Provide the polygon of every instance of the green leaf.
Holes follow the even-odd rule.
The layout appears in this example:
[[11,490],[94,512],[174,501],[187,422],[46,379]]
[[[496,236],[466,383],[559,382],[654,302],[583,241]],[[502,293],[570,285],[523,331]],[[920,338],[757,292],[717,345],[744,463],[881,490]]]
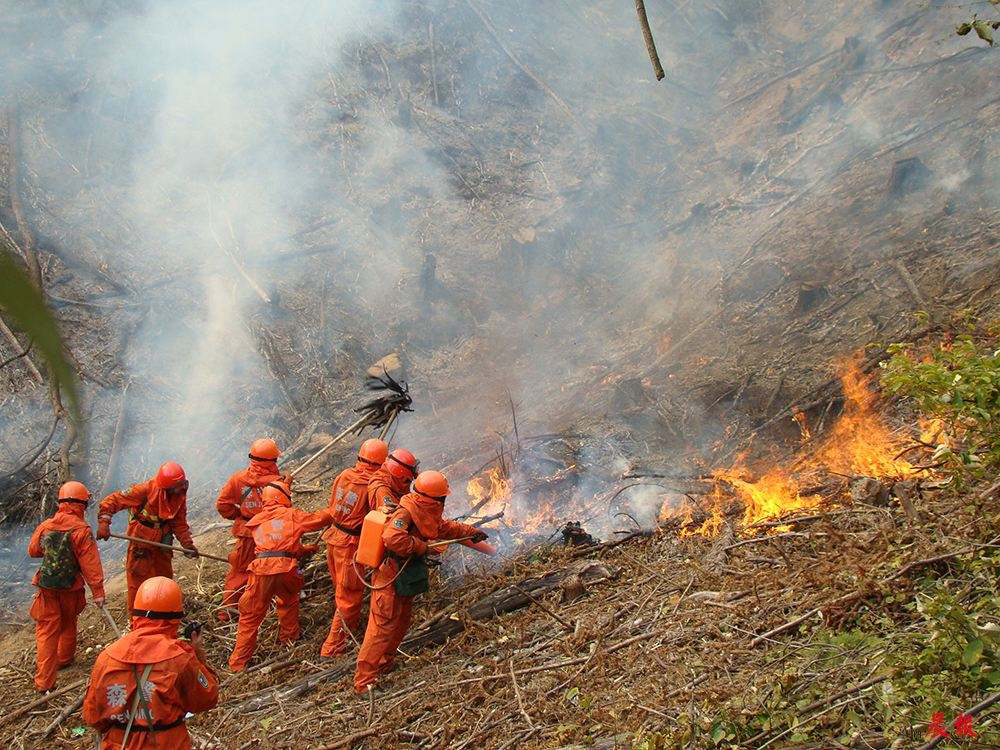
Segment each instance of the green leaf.
[[726,734],[726,728],[722,725],[717,725],[712,732],[711,737],[713,744],[717,744],[725,738]]
[[967,35],[972,29],[972,24],[966,22],[961,24],[956,27],[956,34],[962,36]]
[[72,728],[71,733],[74,737],[79,737],[85,735],[87,730],[86,727],[80,726]]
[[61,341],[57,325],[40,294],[31,283],[24,271],[16,264],[7,252],[0,250],[0,305],[20,330],[24,331],[47,362],[57,382],[67,395],[73,417],[80,422],[80,413],[74,372],[63,353]]
[[993,30],[992,25],[987,21],[979,19],[973,22],[972,26],[976,32],[978,37],[992,46],[994,45]]
[[587,696],[579,699],[579,707],[585,710],[590,708],[593,702],[593,696]]
[[979,662],[983,654],[984,646],[984,641],[980,638],[975,638],[969,641],[962,655],[961,660],[962,664],[968,667],[972,666]]
[[578,687],[573,687],[565,691],[564,698],[567,702],[571,702],[578,696],[580,691]]
[[268,731],[274,720],[274,716],[270,716],[260,720],[260,726],[266,731]]

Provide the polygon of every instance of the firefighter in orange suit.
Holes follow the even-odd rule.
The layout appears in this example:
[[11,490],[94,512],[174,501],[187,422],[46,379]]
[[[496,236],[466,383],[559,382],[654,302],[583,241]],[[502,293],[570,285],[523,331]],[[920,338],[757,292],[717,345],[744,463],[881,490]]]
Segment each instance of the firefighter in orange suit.
[[99,607],[104,606],[105,596],[101,559],[91,530],[84,517],[91,495],[84,485],[77,481],[69,481],[62,485],[58,493],[58,506],[55,514],[41,523],[35,530],[29,542],[28,555],[44,559],[32,582],[38,589],[29,613],[36,622],[36,668],[34,683],[37,690],[45,691],[55,687],[57,669],[70,665],[75,655],[78,616],[85,607],[84,580],[90,588],[94,604]]
[[334,612],[329,633],[321,649],[321,656],[332,657],[345,652],[346,646],[345,628],[354,634],[358,633],[364,586],[355,571],[354,560],[363,519],[371,509],[368,494],[368,482],[376,471],[380,469],[388,454],[388,445],[383,441],[373,437],[361,445],[355,466],[340,473],[333,484],[329,506],[334,524],[322,535],[327,547],[328,566],[334,586]]
[[[130,632],[104,649],[95,662],[83,704],[82,715],[87,724],[96,728],[101,735],[100,750],[140,750],[146,748],[164,750],[188,750],[192,747],[185,721],[186,714],[203,712],[215,707],[218,701],[219,681],[207,659],[197,632],[187,641],[178,639],[178,627],[183,614],[182,592],[176,582],[166,577],[150,577],[140,585],[136,593]],[[143,690],[136,690],[141,682]]]
[[377,509],[384,506],[395,509],[401,498],[410,491],[410,487],[419,470],[419,462],[411,452],[405,449],[396,449],[391,452],[381,468],[376,471],[369,482],[369,504],[372,509]]
[[[182,467],[173,461],[162,464],[154,478],[133,486],[126,492],[113,493],[102,500],[99,507],[97,539],[109,539],[112,515],[126,508],[130,514],[130,521],[126,532],[128,536],[164,544],[172,544],[174,536],[187,551],[185,556],[196,557],[197,552],[186,516],[187,479]],[[132,609],[137,589],[143,581],[154,576],[173,577],[172,552],[137,542],[129,542],[125,567],[129,610]]]
[[487,535],[471,525],[443,518],[444,503],[450,489],[446,478],[438,471],[424,471],[419,474],[413,484],[413,491],[402,498],[397,508],[388,519],[382,535],[386,550],[385,561],[375,571],[371,581],[372,589],[370,612],[364,641],[359,652],[354,683],[356,692],[365,692],[381,675],[393,670],[397,647],[402,643],[410,624],[414,596],[427,589],[426,568],[423,557],[436,551],[428,546],[432,541],[468,538],[473,542],[485,540]]
[[290,489],[278,483],[271,483],[262,490],[264,508],[247,523],[252,530],[257,555],[250,564],[248,584],[239,601],[239,619],[234,650],[229,659],[230,669],[235,672],[244,671],[255,650],[259,628],[273,600],[275,600],[279,624],[279,640],[285,644],[299,638],[299,596],[303,581],[298,565],[299,558],[316,550],[315,546],[301,545],[302,534],[329,526],[333,516],[328,508],[312,514],[292,507]]
[[280,475],[277,463],[280,452],[275,441],[269,438],[256,439],[250,447],[248,467],[233,474],[220,491],[215,507],[223,518],[233,520],[232,533],[236,543],[229,557],[230,569],[225,580],[222,607],[217,613],[218,620],[225,622],[229,621],[248,579],[248,566],[254,560],[255,549],[252,532],[246,524],[262,507],[261,491],[264,486],[271,482],[280,482],[290,486],[291,478]]

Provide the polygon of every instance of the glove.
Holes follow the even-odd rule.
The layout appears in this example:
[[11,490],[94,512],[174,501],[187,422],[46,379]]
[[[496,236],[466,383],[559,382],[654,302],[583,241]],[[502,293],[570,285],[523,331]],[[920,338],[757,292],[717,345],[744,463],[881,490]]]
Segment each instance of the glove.
[[97,540],[106,540],[110,538],[110,518],[104,517],[100,517],[98,520],[98,525],[96,535]]
[[185,557],[190,558],[198,558],[198,552],[196,547],[192,546],[190,547],[186,547],[183,553]]
[[418,539],[413,539],[413,554],[418,557],[426,555],[430,549],[435,549],[433,548],[429,548],[426,543]]
[[302,548],[303,552],[303,556],[315,554],[318,551],[319,545],[313,544],[311,545],[303,545]]
[[488,540],[488,535],[484,532],[477,530],[471,537],[470,542],[476,543]]
[[104,607],[105,603],[105,597],[93,597],[92,602],[95,607],[100,608]]
[[288,486],[290,490],[294,481],[294,477],[290,474],[286,475],[281,475],[281,481]]

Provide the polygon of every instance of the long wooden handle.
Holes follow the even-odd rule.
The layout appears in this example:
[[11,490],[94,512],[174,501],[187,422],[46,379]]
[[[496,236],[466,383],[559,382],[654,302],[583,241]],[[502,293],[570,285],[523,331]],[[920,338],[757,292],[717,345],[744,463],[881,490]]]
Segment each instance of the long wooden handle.
[[327,452],[336,444],[355,431],[369,422],[372,418],[368,415],[364,415],[357,420],[332,439],[303,463],[299,466],[291,471],[289,475],[294,477]]
[[[108,536],[115,538],[152,546],[158,548],[185,553],[192,551],[183,547],[175,546],[146,540],[128,535],[123,535],[112,533]],[[219,561],[228,565],[229,563],[228,559],[197,551],[197,556]]]
[[119,638],[122,637],[122,631],[121,631],[108,610],[104,604],[99,607],[102,612],[108,623],[111,627],[114,632]]

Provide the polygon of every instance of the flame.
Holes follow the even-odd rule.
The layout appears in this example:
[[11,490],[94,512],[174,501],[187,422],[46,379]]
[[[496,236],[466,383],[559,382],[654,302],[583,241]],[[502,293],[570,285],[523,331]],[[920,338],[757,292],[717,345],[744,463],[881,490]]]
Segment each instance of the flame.
[[939,418],[933,418],[921,417],[918,423],[920,431],[919,440],[926,445],[937,447],[942,445],[949,448],[953,445],[953,437],[945,422]]
[[477,512],[483,515],[489,515],[504,510],[512,496],[512,489],[510,481],[501,473],[500,469],[495,467],[488,470],[486,474],[470,479],[466,486],[466,491],[470,501],[470,508],[479,506]]
[[897,456],[905,445],[905,440],[895,436],[884,423],[875,409],[877,395],[870,387],[873,377],[862,374],[857,358],[848,362],[841,376],[842,388],[845,399],[845,409],[817,452],[806,461],[805,465],[837,473],[872,477],[907,476],[915,472],[913,465]]
[[[845,408],[830,431],[818,444],[807,444],[788,467],[777,465],[755,479],[744,464],[745,456],[739,456],[733,466],[713,471],[712,478],[732,488],[743,505],[742,523],[745,527],[782,516],[790,511],[809,509],[818,505],[822,499],[818,494],[806,493],[791,469],[821,471],[852,476],[909,476],[920,471],[899,456],[906,440],[893,434],[883,421],[875,408],[877,396],[871,389],[872,376],[867,376],[862,372],[856,356],[843,365],[841,377]],[[661,507],[661,518],[682,517],[681,536],[696,534],[713,537],[722,527],[730,498],[718,484],[703,509],[709,517],[696,527],[690,505],[680,507],[672,501]],[[797,412],[793,415],[806,442],[811,438],[804,414]]]

